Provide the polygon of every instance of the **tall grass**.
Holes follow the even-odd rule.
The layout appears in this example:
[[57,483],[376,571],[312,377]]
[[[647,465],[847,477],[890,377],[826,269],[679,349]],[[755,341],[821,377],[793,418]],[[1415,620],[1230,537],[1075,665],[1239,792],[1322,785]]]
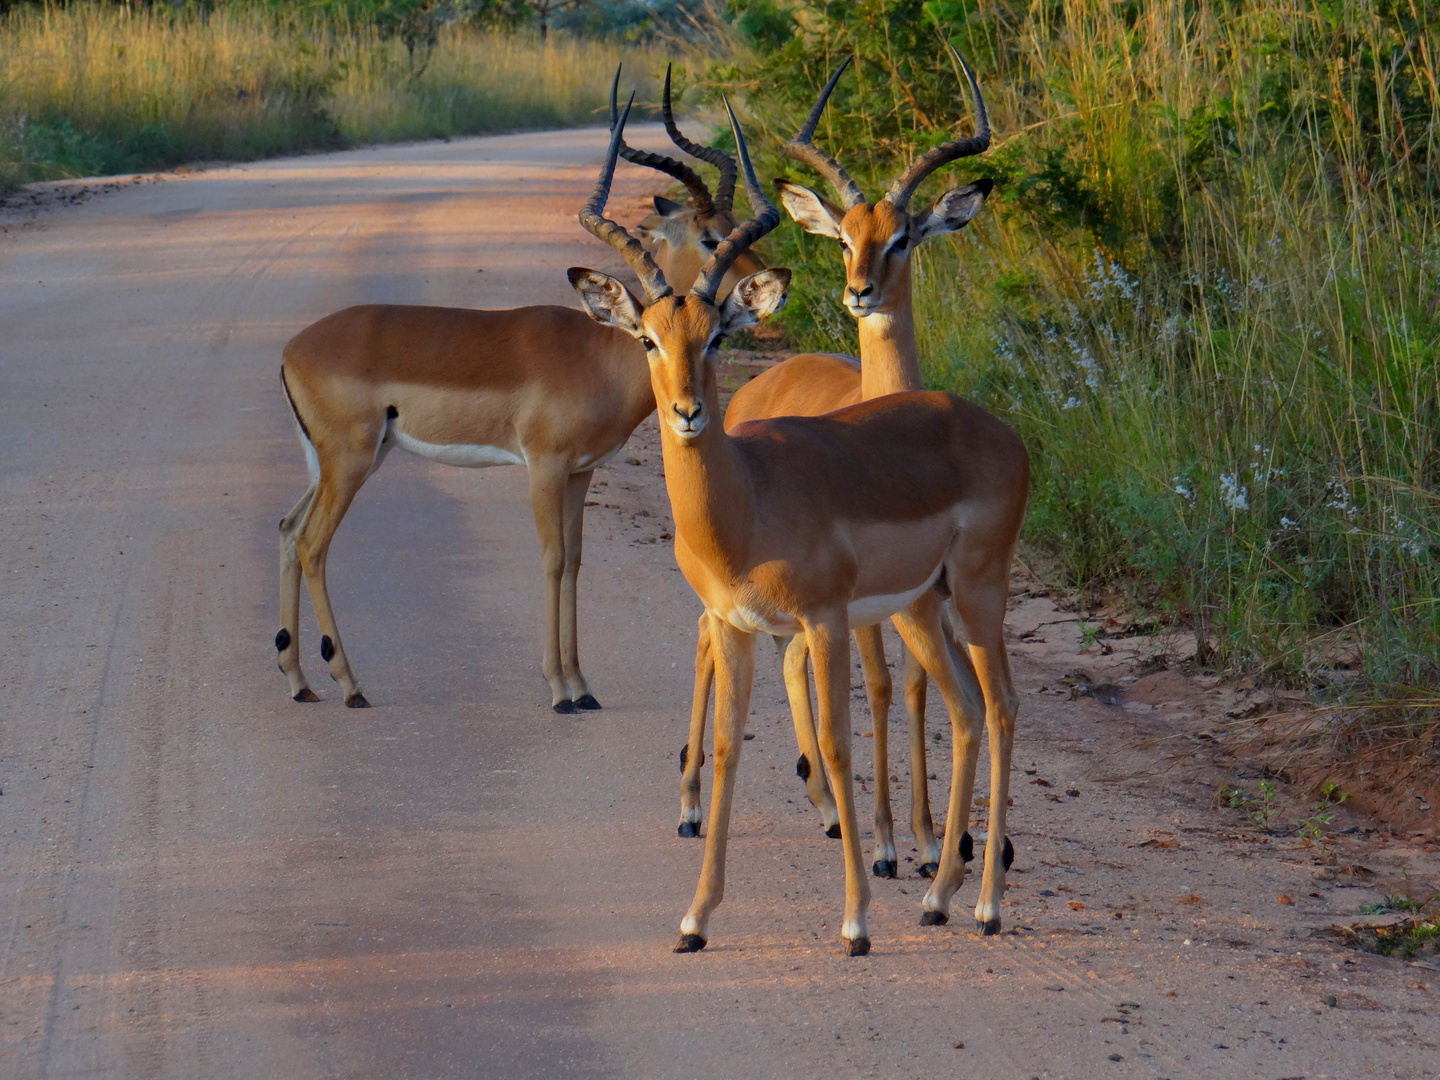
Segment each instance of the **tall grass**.
[[[1010,419],[1024,435],[1035,468],[1026,539],[1052,553],[1071,584],[1093,593],[1121,589],[1138,605],[1194,632],[1202,662],[1394,702],[1440,688],[1440,107],[1434,9],[1408,4],[1312,0],[1260,3],[1231,0],[1067,0],[1026,6],[984,1],[916,4],[913,23],[940,9],[953,41],[978,64],[998,139],[987,158],[964,163],[937,184],[988,173],[1001,181],[989,212],[953,241],[932,242],[916,252],[917,304],[927,379],[978,399]],[[855,47],[862,63],[821,136],[878,196],[896,169],[968,112],[930,22],[917,55],[887,54],[894,4],[862,3],[855,9],[801,5],[795,48],[715,75],[750,92],[758,126],[788,136],[834,55]],[[791,325],[810,346],[853,347],[852,326],[832,300],[841,276],[835,247],[791,231],[776,241],[802,288]],[[1406,731],[1434,731],[1435,709],[1396,714]],[[912,102],[885,75],[913,62]],[[944,109],[937,121],[916,120],[917,110]],[[771,158],[775,170],[798,173],[795,164]]]
[[202,159],[241,159],[360,142],[572,126],[600,121],[609,78],[622,54],[631,70],[652,72],[659,64],[646,50],[552,36],[549,42],[468,27],[448,27],[422,65],[397,40],[384,38],[373,26],[286,18],[257,8],[221,8],[211,13],[74,4],[16,10],[0,21],[0,188],[29,180],[123,172]]

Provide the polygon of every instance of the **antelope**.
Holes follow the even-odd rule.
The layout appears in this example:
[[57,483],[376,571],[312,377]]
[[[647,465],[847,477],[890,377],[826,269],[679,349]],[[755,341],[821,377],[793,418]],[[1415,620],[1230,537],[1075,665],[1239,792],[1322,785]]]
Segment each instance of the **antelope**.
[[[788,155],[812,167],[837,188],[849,217],[809,189],[782,179],[775,182],[785,209],[807,231],[840,240],[847,273],[843,301],[858,321],[860,361],[833,354],[802,354],[781,363],[735,391],[724,418],[727,431],[748,420],[787,415],[819,415],[850,404],[896,392],[923,389],[914,329],[909,255],[916,245],[929,237],[963,228],[978,212],[994,185],[987,177],[944,194],[923,212],[912,216],[905,208],[917,187],[930,173],[953,160],[983,152],[989,146],[990,134],[985,103],[970,67],[955,54],[970,84],[977,123],[972,137],[944,143],[910,165],[886,198],[871,206],[837,161],[810,142],[828,99],[852,57],[847,57],[832,74],[798,134],[783,148]],[[875,778],[875,852],[872,871],[877,878],[894,878],[898,871],[889,785],[888,722],[892,689],[879,623],[854,630],[872,716]],[[911,822],[919,853],[919,874],[933,878],[940,860],[929,805],[925,738],[926,674],[912,652],[906,650],[904,695],[908,714],[911,763]],[[813,731],[808,688],[789,699],[802,749],[796,768],[830,835],[836,835],[833,803],[821,772],[813,769],[803,733]],[[713,667],[704,633],[697,651],[697,673],[686,762],[699,757]],[[682,777],[680,835],[699,835],[699,767]],[[786,685],[806,686],[807,639],[800,635],[787,644],[784,663],[797,672]],[[963,747],[956,745],[957,771]]]
[[[284,346],[281,383],[304,449],[310,476],[309,488],[280,523],[280,627],[274,643],[294,701],[319,701],[302,672],[299,650],[300,583],[304,576],[319,624],[321,654],[350,708],[369,707],[348,661],[326,586],[326,562],[330,541],[358,491],[395,446],[439,462],[466,467],[526,465],[545,581],[545,621],[542,669],[557,714],[601,708],[579,664],[576,619],[577,578],[581,562],[584,500],[594,469],[616,453],[654,406],[644,352],[628,334],[598,325],[578,310],[546,305],[495,311],[376,304],[347,308],[310,325]],[[711,253],[701,245],[709,233],[698,231],[671,238],[655,255],[661,264],[682,275]]]
[[[581,226],[616,249],[636,272],[645,300],[610,275],[576,266],[567,273],[592,319],[635,336],[645,348],[660,428],[666,485],[673,512],[676,563],[706,609],[716,673],[715,778],[700,879],[675,951],[694,953],[707,945],[710,918],[723,895],[728,825],[753,676],[755,635],[805,633],[816,670],[820,755],[836,796],[845,864],[844,949],[851,957],[868,953],[868,879],[864,872],[850,771],[849,628],[897,615],[901,635],[938,686],[954,688],[940,623],[938,582],[944,579],[953,616],[963,629],[992,744],[991,820],[976,918],[985,934],[998,933],[1004,882],[1005,814],[1016,707],[1003,634],[1009,570],[1028,494],[1028,457],[1017,435],[981,408],[946,393],[909,392],[860,403],[819,417],[786,417],[748,422],[727,433],[718,422],[718,339],[758,322],[783,307],[791,274],[770,268],[742,278],[724,301],[716,300],[719,283],[738,255],[776,226],[780,216],[758,184],[738,122],[730,112],[740,169],[755,216],[736,226],[706,263],[687,296],[676,295],[653,258],[624,228],[604,216],[629,105],[618,119],[594,192],[579,214]],[[952,791],[950,837],[923,907],[922,923],[946,922],[950,897],[961,882],[969,800],[962,779]]]

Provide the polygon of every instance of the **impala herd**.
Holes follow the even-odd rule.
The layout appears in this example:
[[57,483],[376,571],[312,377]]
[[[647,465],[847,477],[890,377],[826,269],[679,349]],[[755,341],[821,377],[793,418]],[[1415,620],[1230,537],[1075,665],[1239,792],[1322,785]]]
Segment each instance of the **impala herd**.
[[[989,827],[975,917],[982,934],[995,934],[1013,848],[1005,832],[1016,703],[1003,634],[1009,572],[1028,492],[1028,458],[1019,438],[993,415],[952,395],[923,391],[912,306],[910,255],[926,238],[965,227],[993,187],[987,178],[952,189],[921,210],[909,208],[916,189],[934,169],[987,149],[991,132],[974,73],[951,50],[971,89],[976,132],[925,152],[872,204],[836,160],[812,144],[815,128],[848,59],[836,69],[786,153],[824,177],[840,205],[799,184],[776,180],[780,201],[802,229],[840,242],[845,270],[843,304],[858,321],[860,358],[810,353],[789,358],[739,389],[721,416],[716,371],[721,340],[783,308],[791,271],[767,267],[750,247],[780,222],[754,173],[743,134],[727,104],[736,154],[690,142],[673,121],[668,70],[661,99],[665,129],[681,152],[720,170],[715,191],[684,161],[627,147],[623,136],[631,105],[618,109],[612,84],[610,147],[579,223],[619,252],[639,280],[640,296],[614,277],[578,266],[568,273],[585,311],[547,305],[498,311],[391,305],[350,307],[304,329],[285,347],[281,382],[309,464],[311,485],[280,524],[281,627],[274,642],[295,701],[315,701],[299,661],[299,590],[305,577],[321,633],[320,652],[350,707],[367,707],[344,650],[324,582],[328,545],[357,491],[394,446],[455,466],[526,465],[547,597],[542,669],[557,713],[601,708],[580,668],[575,620],[584,502],[594,472],[657,410],[678,566],[702,603],[689,738],[682,755],[680,836],[700,836],[700,783],[707,708],[714,689],[713,785],[700,881],[675,951],[701,950],[723,892],[729,816],[752,681],[756,635],[775,635],[784,648],[784,679],[800,751],[797,770],[829,836],[842,840],[845,868],[844,948],[850,956],[868,953],[868,891],[852,784],[849,638],[857,641],[873,720],[876,786],[874,876],[896,877],[887,734],[892,689],[879,626],[890,618],[906,647],[904,695],[910,724],[912,823],[922,875],[934,878],[922,902],[921,924],[944,924],[974,848],[968,825],[983,725],[990,747]],[[604,215],[619,158],[665,173],[689,191],[687,204],[656,196],[653,213],[631,231]],[[927,679],[940,691],[953,732],[952,779],[943,845],[937,842],[929,808],[924,721]],[[732,212],[736,181],[743,182],[753,217],[739,223]]]

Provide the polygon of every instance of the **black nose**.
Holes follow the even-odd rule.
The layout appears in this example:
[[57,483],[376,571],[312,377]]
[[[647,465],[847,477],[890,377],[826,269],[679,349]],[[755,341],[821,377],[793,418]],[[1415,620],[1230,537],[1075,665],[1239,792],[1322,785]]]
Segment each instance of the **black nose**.
[[703,409],[703,403],[697,401],[692,410],[687,413],[678,403],[672,406],[675,412],[684,420],[688,422],[693,422],[701,413]]
[[849,290],[854,298],[859,299],[863,298],[871,294],[874,290],[873,285],[867,285],[862,289],[857,290],[852,285]]

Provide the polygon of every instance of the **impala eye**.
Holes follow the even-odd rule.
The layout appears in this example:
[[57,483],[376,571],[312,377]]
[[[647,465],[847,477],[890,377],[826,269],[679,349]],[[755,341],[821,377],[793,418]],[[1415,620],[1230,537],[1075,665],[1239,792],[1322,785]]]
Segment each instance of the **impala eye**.
[[726,336],[723,334],[716,334],[710,341],[707,347],[708,350],[718,349]]
[[657,348],[655,342],[647,336],[642,336],[639,340],[647,352],[653,351]]
[[713,251],[717,249],[720,243],[718,239],[707,237],[701,240],[701,245],[708,250]]
[[909,242],[908,236],[902,236],[893,243],[891,249],[892,253],[902,253],[907,250]]

